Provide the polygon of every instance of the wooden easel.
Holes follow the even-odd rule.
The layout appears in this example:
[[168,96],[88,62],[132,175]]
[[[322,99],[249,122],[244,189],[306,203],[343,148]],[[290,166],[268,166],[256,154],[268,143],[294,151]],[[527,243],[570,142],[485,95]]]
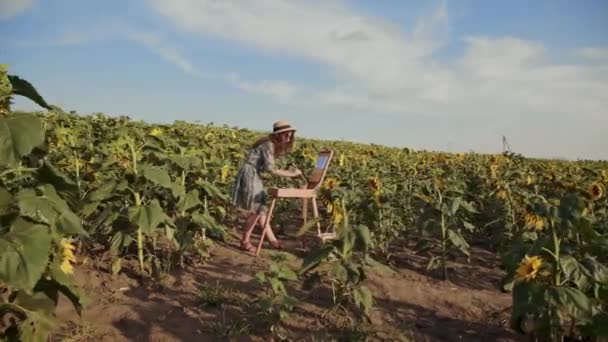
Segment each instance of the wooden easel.
[[[309,199],[312,202],[313,216],[316,220],[318,217],[318,208],[316,199],[318,190],[322,184],[333,156],[333,151],[326,149],[322,149],[318,155],[317,162],[315,168],[305,184],[302,188],[279,188],[275,187],[269,188],[268,193],[272,199],[262,233],[256,251],[256,257],[260,253],[266,233],[266,223],[270,223],[277,199],[282,198],[303,198],[303,213],[302,211],[304,225],[307,221],[308,203]],[[321,224],[317,221],[317,237],[323,242],[327,240],[334,239],[336,235],[335,231],[327,232],[321,232]]]

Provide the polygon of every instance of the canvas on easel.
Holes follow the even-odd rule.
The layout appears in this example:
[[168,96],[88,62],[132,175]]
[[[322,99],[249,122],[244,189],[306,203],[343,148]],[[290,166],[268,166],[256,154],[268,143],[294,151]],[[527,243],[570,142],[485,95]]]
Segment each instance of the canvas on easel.
[[[303,212],[302,212],[304,224],[307,222],[308,202],[310,200],[312,204],[313,215],[316,220],[318,217],[318,208],[316,199],[318,190],[324,179],[333,156],[333,151],[326,149],[322,149],[319,153],[315,167],[307,180],[306,185],[302,188],[279,188],[275,187],[268,189],[269,196],[272,198],[266,221],[271,222],[272,215],[274,210],[277,198],[299,198],[303,199]],[[335,238],[335,232],[321,232],[321,224],[317,221],[317,237],[323,241]],[[266,230],[266,223],[264,227],[255,255],[259,255],[265,236]]]

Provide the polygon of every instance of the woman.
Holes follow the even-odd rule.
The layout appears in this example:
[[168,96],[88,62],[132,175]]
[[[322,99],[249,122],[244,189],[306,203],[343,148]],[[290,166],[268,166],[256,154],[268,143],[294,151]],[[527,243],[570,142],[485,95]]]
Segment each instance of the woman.
[[241,242],[241,249],[251,252],[257,250],[250,242],[250,236],[256,224],[266,228],[268,238],[272,247],[279,249],[281,247],[266,219],[268,210],[267,203],[267,194],[260,173],[267,172],[277,176],[290,177],[298,177],[302,175],[301,171],[296,169],[295,171],[275,169],[274,159],[292,150],[296,130],[288,123],[284,121],[278,121],[273,124],[273,132],[255,142],[248,154],[245,161],[238,174],[233,187],[232,198],[233,204],[249,212],[249,216],[245,224],[243,236]]

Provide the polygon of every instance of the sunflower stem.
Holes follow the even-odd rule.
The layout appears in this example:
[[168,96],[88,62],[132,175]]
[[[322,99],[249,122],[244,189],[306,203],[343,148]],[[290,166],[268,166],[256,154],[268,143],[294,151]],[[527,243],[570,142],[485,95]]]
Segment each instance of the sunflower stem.
[[560,242],[561,242],[557,235],[557,233],[553,223],[551,224],[552,230],[552,235],[554,247],[554,251],[553,255],[555,259],[556,265],[554,276],[554,282],[556,286],[559,286],[561,282],[560,279]]

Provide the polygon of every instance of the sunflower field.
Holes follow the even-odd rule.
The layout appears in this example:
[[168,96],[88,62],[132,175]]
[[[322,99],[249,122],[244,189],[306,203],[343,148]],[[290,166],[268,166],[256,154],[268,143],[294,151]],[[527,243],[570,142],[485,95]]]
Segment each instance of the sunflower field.
[[[0,336],[42,341],[53,327],[52,315],[59,293],[68,297],[79,311],[84,303],[71,278],[76,259],[96,245],[111,253],[111,272],[120,273],[127,259],[137,260],[137,272],[150,275],[188,263],[197,258],[208,258],[208,246],[225,239],[228,231],[234,228],[238,217],[229,197],[233,179],[251,142],[263,133],[227,126],[201,125],[177,121],[172,124],[152,124],[98,114],[82,116],[48,105],[30,84],[2,70],[0,92],[0,280]],[[416,241],[416,252],[425,256],[430,270],[436,270],[442,279],[450,280],[449,259],[470,257],[472,243],[480,243],[500,255],[507,275],[502,282],[502,290],[512,292],[511,326],[515,331],[544,338],[607,336],[608,325],[608,161],[567,161],[532,159],[516,154],[441,153],[344,142],[298,138],[294,152],[278,161],[281,167],[296,166],[304,171],[313,169],[319,149],[331,148],[335,155],[319,195],[323,224],[335,226],[341,239],[311,248],[301,275],[327,261],[335,264],[331,275],[342,295],[364,311],[371,305],[371,292],[360,285],[363,267],[384,267],[391,262],[391,254],[404,241]],[[10,110],[10,97],[17,95],[26,96],[46,108],[45,112],[22,113]],[[292,179],[269,179],[274,186],[296,187]],[[277,210],[299,212],[298,203],[280,203]]]

